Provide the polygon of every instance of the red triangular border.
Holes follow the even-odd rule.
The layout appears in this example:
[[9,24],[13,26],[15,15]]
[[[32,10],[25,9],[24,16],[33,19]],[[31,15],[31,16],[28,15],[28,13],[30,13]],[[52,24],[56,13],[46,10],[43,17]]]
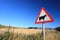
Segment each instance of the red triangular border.
[[[35,24],[39,24],[49,22],[53,22],[54,20],[46,10],[43,6],[41,9],[35,22]],[[47,15],[51,20],[49,20],[41,22],[37,22],[37,21],[39,17],[39,15],[40,15],[42,10],[44,10]]]

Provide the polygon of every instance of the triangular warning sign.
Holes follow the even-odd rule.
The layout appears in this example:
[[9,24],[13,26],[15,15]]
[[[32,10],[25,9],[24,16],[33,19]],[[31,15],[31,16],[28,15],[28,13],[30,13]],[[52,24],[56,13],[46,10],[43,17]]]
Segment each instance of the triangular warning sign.
[[46,10],[46,9],[42,7],[41,9],[35,22],[35,24],[45,23],[48,22],[53,22],[54,20],[53,19]]

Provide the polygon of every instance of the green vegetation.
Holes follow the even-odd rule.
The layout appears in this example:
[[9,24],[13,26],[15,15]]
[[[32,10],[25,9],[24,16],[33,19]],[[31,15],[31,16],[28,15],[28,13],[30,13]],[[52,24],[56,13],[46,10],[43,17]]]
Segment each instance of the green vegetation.
[[60,31],[60,27],[56,27],[55,29],[56,31]]
[[8,26],[0,24],[0,28],[18,28],[20,27],[9,26],[11,25]]
[[39,27],[28,27],[28,29],[41,29],[41,27],[37,28]]

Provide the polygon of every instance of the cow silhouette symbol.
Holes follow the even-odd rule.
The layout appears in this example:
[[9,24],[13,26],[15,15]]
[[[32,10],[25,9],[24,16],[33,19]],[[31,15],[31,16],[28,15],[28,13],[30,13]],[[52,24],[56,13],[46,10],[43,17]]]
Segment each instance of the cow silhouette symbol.
[[42,18],[43,21],[45,19],[46,15],[39,17],[39,22]]

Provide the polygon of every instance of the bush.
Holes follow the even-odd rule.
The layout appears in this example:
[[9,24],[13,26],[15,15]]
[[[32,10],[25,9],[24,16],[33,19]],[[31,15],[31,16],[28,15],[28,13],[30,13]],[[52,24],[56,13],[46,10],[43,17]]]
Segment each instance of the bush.
[[[39,28],[37,27],[28,27],[28,29],[37,29]],[[42,28],[40,27],[39,27],[40,30]]]
[[55,29],[56,31],[60,31],[60,27],[56,27]]

